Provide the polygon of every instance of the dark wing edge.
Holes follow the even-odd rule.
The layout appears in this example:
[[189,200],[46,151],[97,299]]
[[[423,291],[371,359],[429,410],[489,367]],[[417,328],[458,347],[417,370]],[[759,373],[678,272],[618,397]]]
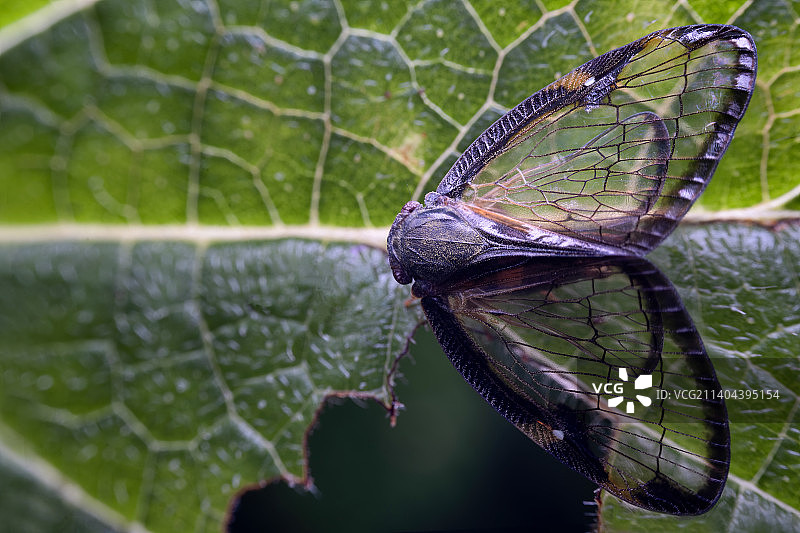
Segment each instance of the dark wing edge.
[[[726,483],[730,459],[730,437],[724,400],[705,401],[702,407],[714,421],[709,429],[709,419],[702,420],[713,435],[709,440],[707,456],[701,457],[709,471],[702,474],[706,481],[699,490],[691,490],[658,470],[646,482],[637,482],[636,469],[642,466],[632,457],[631,473],[626,471],[625,456],[633,451],[620,441],[613,464],[606,463],[592,451],[592,444],[583,437],[558,435],[552,429],[579,422],[579,418],[566,407],[559,409],[547,409],[530,400],[531,396],[512,382],[501,378],[492,364],[492,358],[465,329],[464,325],[449,307],[446,296],[448,287],[422,298],[422,307],[443,350],[464,379],[498,412],[557,459],[624,501],[639,507],[675,515],[697,515],[708,511],[719,499]],[[675,289],[653,265],[642,258],[618,258],[630,265],[629,273],[636,281],[644,298],[650,300],[650,306],[660,309],[657,329],[679,333],[684,339],[682,348],[691,354],[688,364],[691,375],[702,374],[703,387],[715,391],[721,388],[698,334]],[[666,462],[671,460],[665,456],[659,459]]]

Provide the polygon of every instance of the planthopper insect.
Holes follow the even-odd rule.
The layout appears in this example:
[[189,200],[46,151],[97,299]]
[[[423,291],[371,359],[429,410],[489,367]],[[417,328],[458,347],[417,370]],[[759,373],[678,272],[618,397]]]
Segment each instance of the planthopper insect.
[[661,30],[593,59],[523,101],[482,133],[463,153],[423,204],[408,202],[398,214],[388,236],[389,265],[398,283],[410,283],[442,348],[461,375],[492,406],[538,445],[618,498],[639,507],[679,516],[706,513],[718,501],[727,480],[730,452],[728,418],[719,383],[701,339],[670,282],[644,256],[668,236],[703,191],[728,146],[750,100],[756,77],[756,50],[750,34],[736,27],[719,25],[697,25]]

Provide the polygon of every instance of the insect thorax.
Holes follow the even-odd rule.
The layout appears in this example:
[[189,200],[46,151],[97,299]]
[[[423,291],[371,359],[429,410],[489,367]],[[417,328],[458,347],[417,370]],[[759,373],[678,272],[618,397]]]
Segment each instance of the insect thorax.
[[401,283],[409,283],[412,279],[434,281],[441,280],[466,267],[477,257],[488,250],[490,244],[479,231],[462,218],[458,212],[447,205],[423,205],[411,201],[398,216],[391,228],[388,241],[389,261],[396,279]]

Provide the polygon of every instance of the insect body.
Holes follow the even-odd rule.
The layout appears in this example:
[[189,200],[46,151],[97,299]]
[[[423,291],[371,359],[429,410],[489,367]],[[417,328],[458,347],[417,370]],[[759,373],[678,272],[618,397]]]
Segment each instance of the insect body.
[[[721,389],[700,338],[670,282],[642,257],[669,235],[706,186],[745,111],[755,84],[756,54],[751,35],[732,26],[696,25],[658,31],[592,60],[526,99],[493,124],[464,152],[423,204],[409,201],[395,219],[387,241],[390,267],[398,283],[411,284],[444,351],[469,383],[502,414],[542,447],[616,496],[640,507],[675,514],[698,514],[709,510],[721,495],[727,477],[730,444],[725,403],[714,394]],[[627,391],[612,399],[604,392],[634,387],[634,379],[662,390],[704,390],[704,399],[681,403]]]

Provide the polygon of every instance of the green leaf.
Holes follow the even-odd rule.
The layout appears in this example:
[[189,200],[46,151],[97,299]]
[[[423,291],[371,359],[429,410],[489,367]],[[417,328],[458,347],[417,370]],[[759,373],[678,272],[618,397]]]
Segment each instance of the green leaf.
[[[240,488],[274,476],[309,483],[304,440],[320,406],[329,395],[374,398],[392,410],[394,367],[420,315],[405,303],[409,291],[392,282],[382,252],[357,245],[382,246],[388,226],[403,203],[432,189],[461,150],[504,110],[591,57],[659,28],[697,22],[729,22],[751,31],[759,47],[759,86],[731,147],[691,218],[757,220],[798,217],[800,182],[794,172],[798,135],[796,8],[782,1],[638,3],[544,1],[538,3],[325,1],[188,3],[107,0],[60,2],[20,20],[9,9],[0,29],[0,191],[0,470],[30,496],[0,495],[1,518],[19,515],[19,530],[45,530],[66,512],[76,527],[144,528],[152,531],[217,530],[230,499]],[[793,400],[797,325],[797,232],[773,233],[747,224],[688,230],[653,256],[680,286],[711,352],[739,362],[722,381],[777,384]],[[785,402],[775,407],[777,428],[733,424],[735,451],[731,487],[718,511],[733,528],[747,519],[797,519],[799,504],[786,494],[798,474],[791,447],[797,427]],[[618,513],[609,500],[603,506],[603,527],[627,530],[642,513]],[[750,353],[791,360],[756,365]]]
[[14,0],[6,0],[3,6],[3,10],[0,14],[0,28],[15,22],[53,2],[49,0],[36,0],[32,1]]
[[417,319],[403,307],[404,291],[393,280],[379,251],[362,246],[330,245],[292,240],[263,243],[243,242],[202,246],[178,242],[142,242],[134,245],[72,242],[5,246],[0,257],[0,337],[3,341],[0,405],[3,435],[19,435],[29,448],[12,453],[36,454],[85,491],[93,506],[103,506],[128,521],[139,520],[156,532],[181,530],[192,524],[201,529],[215,529],[232,493],[247,483],[277,477],[302,482],[306,477],[304,435],[327,396],[373,397],[393,412],[393,368]]

